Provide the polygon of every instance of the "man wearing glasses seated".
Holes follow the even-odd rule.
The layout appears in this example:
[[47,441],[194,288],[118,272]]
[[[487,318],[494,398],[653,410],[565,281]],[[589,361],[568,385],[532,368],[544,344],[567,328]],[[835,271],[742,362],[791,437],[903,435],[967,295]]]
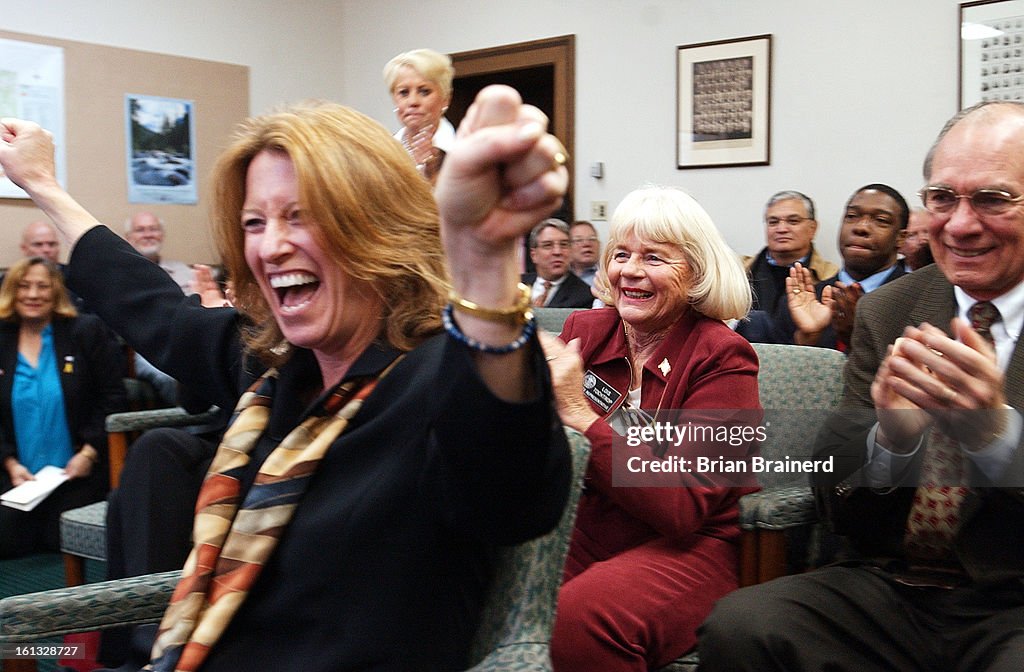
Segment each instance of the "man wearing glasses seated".
[[779,191],[770,197],[765,207],[766,245],[757,255],[744,259],[754,297],[752,310],[748,320],[739,322],[735,330],[752,342],[771,342],[792,343],[794,326],[784,317],[787,310],[785,282],[791,267],[798,262],[811,272],[813,282],[817,283],[836,274],[840,270],[837,265],[823,258],[814,248],[813,241],[817,228],[814,203],[807,195],[795,190]]
[[590,222],[582,220],[572,222],[570,229],[570,240],[572,248],[570,258],[571,271],[589,286],[593,287],[595,278],[598,270],[601,248],[600,240],[594,227]]
[[570,271],[570,252],[571,248],[569,226],[562,220],[552,218],[543,221],[534,227],[529,236],[530,257],[536,269],[536,273],[524,273],[521,282],[532,286],[532,304],[538,307],[589,308],[593,305],[594,299],[589,286]]
[[834,459],[834,474],[815,474],[815,494],[834,531],[849,538],[851,554],[840,563],[736,591],[720,600],[699,633],[701,670],[758,671],[862,670],[1016,672],[1024,669],[1024,458],[1021,411],[1024,406],[1024,347],[1019,340],[1024,318],[1024,103],[992,102],[965,109],[946,124],[924,163],[923,205],[934,215],[928,234],[936,262],[874,291],[859,302],[848,360],[841,412],[829,419],[818,440],[817,457]]

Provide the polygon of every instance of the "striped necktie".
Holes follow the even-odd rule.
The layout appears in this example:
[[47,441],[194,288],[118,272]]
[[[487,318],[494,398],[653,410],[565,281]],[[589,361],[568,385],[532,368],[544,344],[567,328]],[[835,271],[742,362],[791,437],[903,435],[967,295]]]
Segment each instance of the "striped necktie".
[[546,304],[552,285],[551,281],[545,280],[543,282],[543,290],[541,294],[535,299],[533,305],[536,307],[542,307]]

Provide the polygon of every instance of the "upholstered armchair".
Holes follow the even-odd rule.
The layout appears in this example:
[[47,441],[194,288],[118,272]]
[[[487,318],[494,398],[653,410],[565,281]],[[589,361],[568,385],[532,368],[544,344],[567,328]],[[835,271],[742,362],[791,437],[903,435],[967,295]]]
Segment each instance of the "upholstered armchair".
[[[573,481],[566,509],[557,527],[549,534],[503,551],[496,576],[486,600],[483,619],[473,646],[474,659],[479,660],[471,672],[523,671],[550,672],[549,643],[561,577],[590,450],[588,441],[578,432],[566,429],[573,458]],[[124,625],[134,625],[159,622],[179,575],[178,571],[167,572],[10,597],[0,601],[0,647],[20,643],[37,643],[70,634]],[[35,669],[34,661],[7,660],[3,669],[12,672],[27,672]]]
[[[753,344],[760,361],[758,381],[760,401],[765,411],[765,423],[769,424],[766,441],[760,445],[761,456],[770,459],[810,455],[818,431],[826,415],[838,406],[842,392],[845,355],[835,350],[791,345]],[[744,496],[740,502],[741,542],[739,576],[741,586],[758,584],[788,573],[788,557],[799,555],[814,564],[815,548],[789,549],[789,532],[815,525],[818,520],[813,495],[806,475],[797,476],[768,473],[757,475],[763,490]],[[658,672],[695,672],[699,661],[695,652],[691,653],[663,668]],[[802,536],[806,540],[815,540],[821,529],[815,529]]]
[[[191,414],[181,407],[153,409],[112,414],[106,417],[105,426],[108,435],[110,479],[111,487],[116,489],[127,455],[130,440],[145,430],[161,427],[189,427],[206,424],[215,420],[221,411],[215,406],[202,413]],[[84,584],[84,564],[86,559],[106,560],[106,500],[64,512],[60,520],[61,542],[67,586],[74,586]]]
[[[760,363],[758,381],[760,401],[765,411],[765,422],[770,425],[766,441],[760,445],[761,456],[769,459],[809,456],[824,418],[837,407],[842,393],[845,355],[832,349],[775,344],[752,344]],[[740,524],[742,531],[740,553],[739,582],[741,587],[756,584],[787,574],[790,569],[790,558],[799,557],[799,564],[815,564],[818,558],[818,540],[822,532],[808,478],[804,475],[765,473],[757,475],[761,491],[744,496],[740,502]],[[535,312],[541,327],[553,333],[559,333],[566,318],[575,309],[537,308]],[[698,662],[696,653],[691,653],[663,668],[658,672],[695,672]]]

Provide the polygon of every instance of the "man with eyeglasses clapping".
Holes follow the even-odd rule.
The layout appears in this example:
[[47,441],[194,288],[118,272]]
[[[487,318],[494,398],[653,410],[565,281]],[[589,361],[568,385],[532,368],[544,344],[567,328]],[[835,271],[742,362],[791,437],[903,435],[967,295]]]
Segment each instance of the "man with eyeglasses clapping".
[[1024,319],[1024,103],[990,102],[963,110],[946,124],[925,160],[922,203],[933,216],[928,232],[935,262],[884,286],[859,301],[848,357],[841,411],[830,418],[820,434],[814,457],[834,463],[832,473],[813,476],[818,508],[827,518],[832,530],[848,538],[849,553],[841,563],[736,591],[720,600],[699,633],[701,671],[808,672],[812,670],[862,670],[1018,672],[1024,668],[1024,458],[1021,411],[1024,407],[1024,346],[1019,339]]
[[757,255],[744,258],[753,293],[753,307],[749,318],[737,324],[736,331],[752,342],[793,343],[793,325],[786,315],[786,279],[792,266],[798,262],[810,271],[815,283],[835,275],[840,270],[837,265],[823,258],[814,248],[813,241],[817,228],[814,203],[808,196],[796,190],[784,190],[770,196],[765,208],[766,246]]

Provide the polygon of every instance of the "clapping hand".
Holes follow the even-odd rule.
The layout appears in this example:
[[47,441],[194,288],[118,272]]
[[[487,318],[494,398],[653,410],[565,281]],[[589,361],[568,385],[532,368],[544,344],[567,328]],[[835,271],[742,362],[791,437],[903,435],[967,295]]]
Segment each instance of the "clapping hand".
[[832,299],[831,288],[825,288],[828,298],[823,292],[822,301],[817,300],[812,272],[798,262],[790,268],[785,284],[790,314],[797,329],[794,337],[797,344],[804,345],[816,344],[821,333],[829,324],[832,318]]
[[846,284],[841,282],[836,282],[835,286],[825,288],[829,293],[831,301],[831,323],[837,338],[846,343],[850,343],[856,309],[856,305],[864,293],[859,283]]
[[886,438],[898,446],[913,442],[934,421],[944,432],[971,447],[983,446],[1003,430],[1006,420],[1005,410],[1004,375],[998,365],[993,347],[963,320],[956,317],[951,324],[955,339],[930,324],[906,328],[903,337],[898,339],[881,365],[871,388],[872,399],[878,411],[880,427]]

